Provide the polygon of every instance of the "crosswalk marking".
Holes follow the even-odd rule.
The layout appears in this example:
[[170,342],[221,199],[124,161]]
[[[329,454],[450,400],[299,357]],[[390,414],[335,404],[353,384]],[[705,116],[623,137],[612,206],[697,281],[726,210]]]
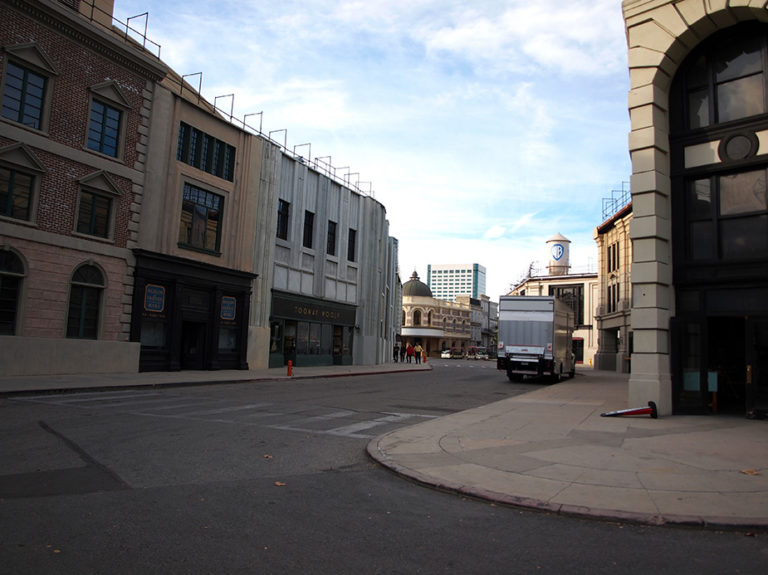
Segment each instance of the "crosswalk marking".
[[371,439],[382,432],[386,427],[413,421],[432,419],[437,416],[413,413],[365,412],[322,406],[295,404],[277,404],[269,402],[238,403],[231,400],[201,397],[168,392],[122,390],[68,395],[43,395],[15,397],[14,401],[38,403],[78,409],[113,411],[144,417],[254,426],[284,431],[360,439]]

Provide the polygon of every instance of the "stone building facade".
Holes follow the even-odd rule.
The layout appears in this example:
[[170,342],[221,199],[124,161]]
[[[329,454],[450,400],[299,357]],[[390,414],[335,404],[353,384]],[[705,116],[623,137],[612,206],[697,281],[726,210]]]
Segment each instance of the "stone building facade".
[[598,269],[599,301],[595,314],[595,321],[598,332],[598,348],[593,363],[596,369],[616,371],[620,373],[630,373],[633,334],[631,328],[631,278],[632,244],[630,238],[630,225],[632,218],[632,206],[631,202],[619,210],[594,230],[593,236],[597,245],[598,255]]
[[466,353],[472,342],[472,310],[469,304],[440,300],[433,297],[430,288],[420,280],[418,274],[414,271],[409,281],[404,283],[402,289],[402,324],[401,333],[402,343],[406,345],[420,343],[424,349],[427,357],[437,357],[442,350],[453,349]]
[[759,417],[768,410],[768,193],[766,189],[768,162],[768,56],[768,11],[763,1],[625,0],[622,4],[629,50],[631,132],[628,140],[632,164],[632,327],[634,334],[628,404],[641,405],[652,399],[661,413],[702,413],[727,410]]

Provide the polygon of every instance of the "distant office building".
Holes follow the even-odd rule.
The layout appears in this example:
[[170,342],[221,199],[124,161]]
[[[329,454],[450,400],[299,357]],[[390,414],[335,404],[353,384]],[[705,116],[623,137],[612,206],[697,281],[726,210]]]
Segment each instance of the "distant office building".
[[450,264],[428,265],[427,276],[427,283],[435,298],[448,301],[455,301],[456,296],[467,295],[476,299],[486,292],[486,267],[476,264]]

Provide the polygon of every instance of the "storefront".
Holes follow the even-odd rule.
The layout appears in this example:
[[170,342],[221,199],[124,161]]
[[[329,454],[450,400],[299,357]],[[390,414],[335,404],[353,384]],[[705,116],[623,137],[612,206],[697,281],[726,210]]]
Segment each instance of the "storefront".
[[246,358],[248,325],[251,285],[255,275],[226,269],[180,258],[136,250],[135,283],[131,331],[131,341],[141,341],[140,371],[248,369]]
[[356,307],[349,305],[281,292],[273,291],[272,302],[269,367],[281,367],[290,361],[296,366],[337,365],[351,365],[356,321]]

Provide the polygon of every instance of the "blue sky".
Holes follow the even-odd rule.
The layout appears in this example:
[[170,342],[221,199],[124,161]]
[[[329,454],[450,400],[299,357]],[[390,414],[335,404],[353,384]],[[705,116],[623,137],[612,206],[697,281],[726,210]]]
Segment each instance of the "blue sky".
[[[160,57],[180,74],[202,73],[202,95],[211,102],[219,95],[218,105],[238,117],[263,112],[247,121],[273,134],[274,139],[314,158],[327,156],[339,175],[347,173],[386,207],[392,235],[399,239],[401,280],[406,281],[415,269],[424,280],[428,264],[477,263],[486,266],[488,295],[495,300],[524,275],[532,261],[544,274],[547,257],[545,241],[559,232],[571,240],[572,271],[596,271],[597,254],[591,231],[602,221],[602,200],[629,180],[627,92],[629,88],[621,0],[301,0],[245,0],[233,2],[159,0],[115,0],[115,17],[122,21],[149,11],[147,36],[161,46]],[[144,17],[131,19],[132,27],[144,29]]]

